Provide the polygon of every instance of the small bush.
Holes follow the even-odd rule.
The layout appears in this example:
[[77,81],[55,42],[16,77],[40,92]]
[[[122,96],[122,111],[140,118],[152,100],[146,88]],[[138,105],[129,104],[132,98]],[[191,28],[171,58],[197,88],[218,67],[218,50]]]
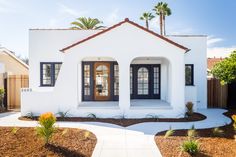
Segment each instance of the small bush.
[[193,113],[193,108],[194,104],[191,102],[187,102],[186,105],[186,111],[185,116],[187,117],[192,116],[194,112]]
[[235,132],[236,130],[236,115],[232,115],[233,125]]
[[217,127],[212,130],[213,136],[218,137],[220,137],[224,135],[224,130],[223,130],[218,127]]
[[60,116],[58,117],[61,117],[63,119],[64,119],[69,116],[69,110],[64,112],[62,111],[60,111],[56,114]]
[[171,129],[173,128],[170,127],[170,129],[166,131],[164,138],[167,138],[173,135],[175,131]]
[[14,126],[11,130],[11,133],[14,135],[16,135],[17,131],[18,133],[19,128],[15,127]]
[[187,135],[189,139],[193,139],[193,138],[197,137],[198,134],[194,126],[194,125],[191,127],[192,128],[187,131]]
[[54,125],[56,121],[56,117],[50,112],[40,115],[39,120],[39,125],[41,126],[37,127],[36,128],[37,134],[41,136],[44,140],[45,141],[45,145],[47,145],[48,144],[50,139],[52,138],[53,134],[54,133],[56,129]]
[[188,141],[184,141],[181,145],[181,151],[183,151],[189,153],[190,155],[194,155],[198,153],[199,151],[199,142],[196,140],[186,140]]
[[84,134],[85,139],[88,139],[90,136],[90,132],[89,131],[85,131]]
[[96,120],[97,118],[96,114],[92,113],[89,113],[87,116],[87,117],[92,118]]
[[154,121],[158,121],[159,120],[159,116],[155,114],[148,114],[147,113],[146,118],[151,118],[156,120]]
[[29,112],[24,116],[27,118],[33,119],[34,117],[34,116],[33,112]]

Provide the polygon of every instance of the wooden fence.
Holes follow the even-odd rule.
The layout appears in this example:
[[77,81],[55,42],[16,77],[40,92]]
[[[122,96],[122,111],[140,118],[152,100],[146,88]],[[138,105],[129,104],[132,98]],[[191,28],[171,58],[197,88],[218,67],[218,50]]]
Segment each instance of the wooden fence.
[[209,79],[208,78],[207,85],[207,89],[208,103],[208,107],[211,108],[227,108],[228,91],[228,86],[226,85],[222,85],[220,84],[220,80],[213,78]]
[[6,79],[5,77],[6,84],[5,82],[6,87],[4,87],[6,91],[7,95],[7,105],[8,109],[18,109],[20,108],[20,104],[21,100],[20,101],[21,93],[20,95],[21,89],[21,88],[25,88],[29,87],[29,80],[28,75],[8,75]]

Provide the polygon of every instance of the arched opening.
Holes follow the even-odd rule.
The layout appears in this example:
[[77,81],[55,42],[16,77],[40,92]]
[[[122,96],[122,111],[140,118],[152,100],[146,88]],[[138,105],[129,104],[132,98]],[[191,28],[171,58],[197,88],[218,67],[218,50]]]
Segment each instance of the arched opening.
[[163,57],[137,57],[132,60],[132,61],[130,65],[130,90],[131,106],[135,103],[142,102],[142,100],[145,100],[145,102],[149,101],[149,102],[153,101],[157,102],[156,100],[162,101],[165,102],[170,102],[170,93],[171,87],[170,89],[171,83],[170,78],[171,72],[171,65],[168,59]]
[[82,60],[82,101],[117,101],[119,98],[119,66],[116,60],[110,57],[87,57]]

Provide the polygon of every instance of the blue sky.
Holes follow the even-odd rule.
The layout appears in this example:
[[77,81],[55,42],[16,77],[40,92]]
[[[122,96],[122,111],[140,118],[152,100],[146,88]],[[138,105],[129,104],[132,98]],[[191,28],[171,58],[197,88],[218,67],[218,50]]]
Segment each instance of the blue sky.
[[[110,26],[122,20],[127,17],[137,23],[144,25],[144,22],[139,20],[141,14],[146,11],[152,11],[153,6],[159,2],[158,0],[49,0],[0,0],[0,45],[16,52],[17,55],[28,56],[28,28],[66,28],[70,27],[70,24],[75,18],[83,16],[90,17],[96,17],[103,21],[105,26]],[[208,56],[225,56],[229,52],[236,48],[236,0],[164,0],[162,1],[167,2],[172,10],[172,15],[167,18],[166,25],[167,34],[199,34],[208,35]],[[151,23],[151,29],[157,32],[159,29],[158,20],[154,19]]]

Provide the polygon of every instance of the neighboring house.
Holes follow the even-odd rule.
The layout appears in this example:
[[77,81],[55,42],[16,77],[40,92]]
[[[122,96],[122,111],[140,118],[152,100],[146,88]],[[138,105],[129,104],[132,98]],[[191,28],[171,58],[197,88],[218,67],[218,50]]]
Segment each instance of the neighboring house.
[[5,48],[1,47],[0,48],[0,88],[4,88],[5,90],[4,105],[9,109],[15,109],[20,108],[20,93],[21,87],[28,87],[28,76],[29,68],[27,64],[26,64],[12,53],[12,52]]
[[207,76],[208,78],[212,78],[213,76],[211,73],[212,68],[213,70],[214,65],[224,60],[224,58],[217,58],[213,57],[215,58],[208,58],[207,61]]
[[56,113],[59,111],[67,111],[74,116],[87,116],[90,112],[99,117],[116,117],[125,116],[131,118],[137,117],[142,118],[149,114],[154,114],[160,117],[183,117],[185,112],[185,106],[186,102],[191,101],[195,104],[195,109],[202,108],[207,108],[207,83],[206,74],[207,64],[206,60],[207,36],[161,36],[127,19],[111,27],[104,30],[77,30],[61,29],[31,29],[29,32],[29,65],[30,69],[29,82],[30,89],[22,89],[22,106],[21,111],[22,115],[32,112],[38,114],[49,111]]
[[21,60],[15,56],[12,52],[5,48],[1,47],[0,48],[0,88],[3,88],[4,86],[4,78],[8,76],[6,75],[28,75],[28,72],[29,68],[27,64],[26,64]]

